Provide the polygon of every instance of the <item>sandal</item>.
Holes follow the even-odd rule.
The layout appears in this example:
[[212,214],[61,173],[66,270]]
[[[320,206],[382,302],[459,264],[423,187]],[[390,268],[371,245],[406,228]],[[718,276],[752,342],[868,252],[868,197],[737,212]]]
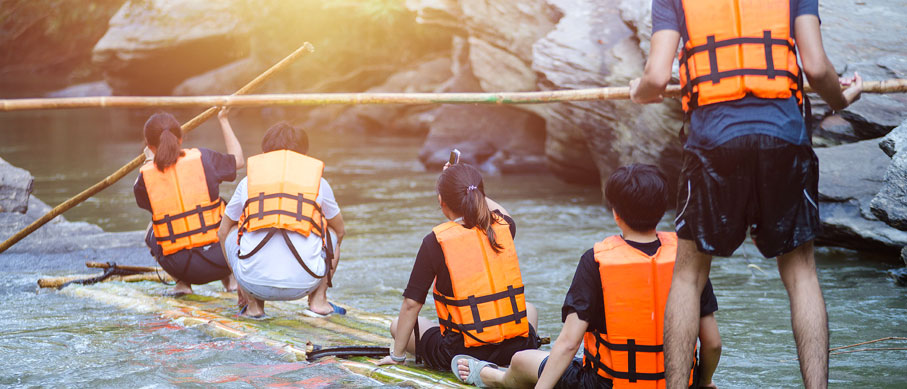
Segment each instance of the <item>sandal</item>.
[[316,318],[325,318],[334,314],[344,315],[347,313],[346,309],[337,305],[333,303],[329,302],[330,306],[332,307],[332,311],[328,313],[324,314],[318,313],[308,308],[304,309],[302,313],[304,316]]
[[[495,369],[499,369],[499,366],[491,362],[483,361],[468,355],[461,355],[463,354],[454,356],[451,363],[451,370],[457,379],[467,384],[482,387],[488,387],[481,381],[480,371],[486,367],[490,367]],[[464,359],[468,360],[469,374],[465,380],[459,376],[458,361],[463,360]]]
[[263,320],[268,318],[265,313],[263,313],[259,315],[249,315],[245,314],[246,311],[248,307],[248,304],[246,304],[241,307],[238,314],[237,313],[237,317],[241,318],[245,318],[253,320]]

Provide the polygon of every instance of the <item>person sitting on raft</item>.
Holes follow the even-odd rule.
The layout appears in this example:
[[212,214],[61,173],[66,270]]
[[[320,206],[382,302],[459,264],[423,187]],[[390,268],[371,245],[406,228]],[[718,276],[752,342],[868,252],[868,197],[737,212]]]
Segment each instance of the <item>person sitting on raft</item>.
[[278,301],[295,300],[307,296],[309,307],[302,314],[314,317],[323,317],[334,313],[345,314],[344,309],[329,302],[326,295],[332,274],[339,260],[339,246],[345,233],[341,212],[330,185],[322,176],[325,163],[306,155],[309,148],[308,137],[304,130],[295,128],[288,123],[280,122],[268,129],[262,141],[263,153],[249,158],[246,178],[241,180],[226,208],[225,217],[218,232],[226,256],[239,286],[240,315],[255,318],[264,317],[264,301]]
[[[597,243],[581,257],[562,309],[563,327],[550,352],[535,350],[522,351],[514,355],[507,370],[499,370],[496,365],[467,356],[456,356],[452,367],[457,377],[469,384],[492,387],[587,388],[635,387],[648,388],[664,387],[663,354],[663,321],[664,309],[672,277],[678,239],[673,232],[656,232],[655,228],[665,212],[667,201],[664,178],[655,166],[635,164],[618,168],[607,180],[605,194],[621,233]],[[715,387],[711,379],[720,359],[721,341],[714,315],[718,307],[710,281],[701,295],[699,382],[690,382],[691,388]],[[584,347],[584,358],[575,357],[581,343]]]
[[[508,362],[513,354],[521,350],[539,348],[539,340],[536,334],[537,313],[533,305],[525,301],[523,284],[513,239],[516,229],[513,219],[500,205],[486,197],[482,177],[474,167],[466,164],[456,164],[445,168],[437,183],[441,212],[450,220],[437,226],[424,238],[403,296],[404,300],[398,318],[393,320],[390,329],[394,342],[389,355],[377,364],[404,364],[406,352],[413,353],[431,368],[448,370],[454,354],[467,354],[501,363]],[[440,325],[423,318],[418,315],[433,282],[433,295]]]
[[221,110],[218,115],[227,152],[223,154],[206,148],[182,149],[182,133],[180,124],[172,114],[162,112],[153,114],[146,122],[143,130],[148,152],[153,153],[153,162],[147,162],[142,167],[133,188],[137,206],[152,213],[152,221],[145,240],[153,256],[164,270],[176,280],[176,285],[168,294],[176,296],[192,293],[191,284],[203,284],[217,280],[222,280],[227,291],[235,290],[235,283],[219,245],[216,232],[224,210],[224,203],[219,194],[219,183],[236,179],[236,171],[244,165],[242,149],[229,123],[226,110]]

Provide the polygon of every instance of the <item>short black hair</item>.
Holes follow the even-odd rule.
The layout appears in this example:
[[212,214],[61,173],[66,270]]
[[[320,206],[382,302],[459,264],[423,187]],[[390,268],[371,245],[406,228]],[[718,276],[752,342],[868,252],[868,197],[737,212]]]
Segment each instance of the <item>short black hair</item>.
[[303,129],[298,129],[294,127],[286,121],[282,121],[275,124],[268,129],[262,140],[261,148],[264,153],[284,149],[297,152],[301,154],[307,154],[309,147],[309,142],[307,134]]
[[633,231],[644,232],[654,230],[665,213],[667,204],[667,191],[665,178],[658,168],[652,165],[642,164],[631,164],[617,169],[607,180],[605,194],[607,201],[615,211],[627,224]]

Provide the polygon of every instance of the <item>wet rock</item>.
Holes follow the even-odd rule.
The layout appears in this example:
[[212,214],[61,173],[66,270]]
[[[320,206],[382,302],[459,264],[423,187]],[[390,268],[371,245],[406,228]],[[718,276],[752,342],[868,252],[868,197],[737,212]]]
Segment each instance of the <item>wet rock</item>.
[[27,212],[31,192],[32,192],[34,179],[28,171],[12,165],[0,158],[0,213],[16,213],[23,214]]
[[900,256],[903,262],[907,265],[907,246],[905,246],[901,251],[901,256]]
[[817,241],[822,244],[858,249],[898,252],[907,242],[907,232],[901,231],[889,226],[877,218],[870,209],[870,202],[882,186],[884,177],[884,167],[889,164],[889,159],[877,146],[878,140],[869,140],[850,144],[814,150],[820,160],[819,206],[822,229]]
[[112,96],[112,88],[104,81],[95,81],[97,82],[86,83],[74,85],[57,91],[50,92],[45,96],[53,98],[78,97],[107,96]]
[[437,116],[431,124],[429,134],[419,154],[420,161],[429,169],[433,169],[444,164],[448,160],[450,149],[456,148],[461,151],[461,161],[478,166],[485,164],[494,155],[502,151],[500,160],[482,168],[485,172],[495,172],[502,170],[499,165],[511,172],[521,171],[514,164],[519,162],[532,160],[532,156],[540,157],[544,152],[545,122],[541,117],[519,109],[507,106],[479,106],[445,105],[437,110]]
[[172,94],[179,96],[206,95],[229,95],[236,91],[270,66],[263,63],[254,57],[247,57],[189,78],[182,82],[174,88]]
[[901,230],[907,231],[907,150],[907,143],[905,139],[907,135],[907,120],[879,142],[879,147],[891,158],[891,162],[886,171],[883,184],[881,189],[871,202],[871,209],[874,215],[891,226]]
[[241,0],[206,2],[186,0],[130,0],[110,19],[108,32],[95,44],[92,61],[104,71],[105,77],[115,94],[157,95],[170,93],[176,85],[187,78],[231,62],[249,54],[249,30],[238,12],[242,5]]
[[897,285],[902,287],[907,286],[907,267],[897,269],[889,270],[888,273],[889,277],[893,279]]
[[907,119],[902,124],[894,129],[881,139],[879,146],[889,157],[893,157],[898,152],[907,148]]
[[856,142],[862,140],[855,132],[853,124],[840,115],[828,115],[821,119],[817,127],[813,130],[812,139],[814,147],[824,147]]
[[[680,167],[677,136],[681,115],[678,100],[668,100],[663,104],[637,105],[627,101],[608,101],[589,103],[566,103],[548,106],[545,115],[548,125],[548,156],[555,174],[589,182],[602,182],[620,165],[633,162],[651,163],[659,166],[670,176],[676,176]],[[550,0],[550,4],[555,5],[563,14],[555,29],[534,45],[533,69],[545,76],[540,86],[544,89],[568,89],[613,86],[626,86],[632,78],[640,76],[644,67],[646,47],[640,45],[639,36],[645,36],[647,27],[644,21],[649,19],[651,2],[643,0],[613,0],[596,2],[584,0]],[[625,21],[620,9],[636,10],[632,21]]]
[[471,36],[468,40],[470,47],[470,60],[473,71],[480,83],[482,90],[490,92],[511,91],[527,91],[536,90],[536,76],[529,64],[510,52],[495,46],[483,40]]

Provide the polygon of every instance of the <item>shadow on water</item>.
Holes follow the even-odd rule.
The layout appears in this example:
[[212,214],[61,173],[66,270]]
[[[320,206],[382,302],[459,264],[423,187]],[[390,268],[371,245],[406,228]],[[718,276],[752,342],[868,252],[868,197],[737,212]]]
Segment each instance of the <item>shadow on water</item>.
[[[33,280],[48,272],[81,272],[79,258],[37,255],[12,257],[30,259],[21,266],[0,265],[0,297],[9,302],[0,307],[0,349],[14,357],[0,360],[0,385],[49,385],[70,382],[77,386],[115,386],[139,381],[155,385],[204,386],[229,383],[215,380],[236,376],[236,383],[259,385],[288,383],[319,386],[314,377],[333,377],[334,366],[288,364],[277,355],[254,344],[213,338],[193,330],[177,329],[150,316],[126,312],[53,293],[33,294]],[[442,220],[434,187],[438,172],[426,172],[416,159],[420,143],[419,139],[332,134],[312,131],[312,155],[327,162],[325,176],[334,189],[349,228],[331,297],[366,310],[392,315],[397,313],[413,261],[424,236]],[[486,191],[512,213],[518,225],[516,242],[528,298],[540,308],[540,334],[555,337],[560,330],[560,308],[580,255],[595,242],[619,231],[603,206],[598,188],[570,186],[548,176],[486,177]],[[749,240],[732,258],[714,260],[711,276],[719,303],[717,318],[725,346],[715,382],[722,387],[781,387],[801,385],[786,296],[773,259],[763,259]],[[0,157],[35,174],[35,195],[54,205],[109,174],[141,151],[140,130],[144,117],[116,111],[56,111],[0,115]],[[832,347],[890,336],[907,336],[907,289],[895,287],[884,272],[901,264],[872,254],[822,247],[817,252],[819,271],[829,312]],[[907,354],[903,351],[876,351],[831,356],[831,381],[835,386],[907,387]],[[67,219],[94,222],[111,232],[145,228],[149,214],[135,207],[131,189],[134,173],[90,202],[66,214]],[[247,156],[258,153],[260,138],[268,124],[241,118],[233,123]],[[184,145],[224,150],[218,127],[213,120],[191,134]],[[152,260],[139,245],[118,254],[148,265]],[[429,318],[435,309],[429,299],[422,314]],[[222,196],[230,197],[234,184],[222,185]],[[660,228],[670,231],[670,216],[666,216]],[[373,385],[349,380],[344,386]],[[877,347],[903,347],[903,343]]]

